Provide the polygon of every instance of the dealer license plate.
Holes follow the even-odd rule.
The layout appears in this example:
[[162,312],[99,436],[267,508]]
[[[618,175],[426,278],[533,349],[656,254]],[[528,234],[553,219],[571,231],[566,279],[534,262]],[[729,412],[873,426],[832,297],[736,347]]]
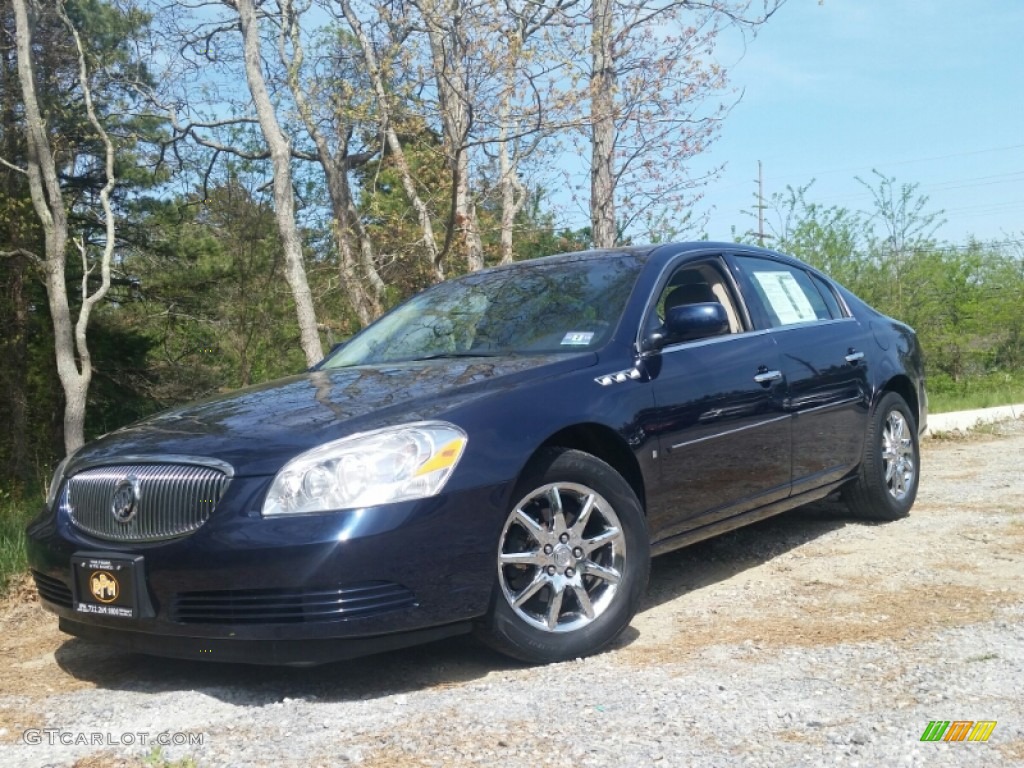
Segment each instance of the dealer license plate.
[[84,555],[75,555],[72,559],[74,590],[74,610],[80,613],[131,619],[138,618],[137,574],[136,570],[141,564],[141,558],[124,558]]

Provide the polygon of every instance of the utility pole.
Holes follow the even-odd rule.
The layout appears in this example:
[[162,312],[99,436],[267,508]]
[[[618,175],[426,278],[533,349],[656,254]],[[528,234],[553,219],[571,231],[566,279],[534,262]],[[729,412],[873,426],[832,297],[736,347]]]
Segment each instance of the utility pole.
[[[759,246],[764,247],[766,239],[771,239],[771,235],[765,233],[764,211],[767,207],[764,200],[763,173],[763,165],[761,160],[758,160],[758,178],[754,180],[757,186],[756,198],[758,203],[754,206],[757,210],[758,226],[756,233],[748,230],[744,235],[756,235]],[[749,215],[749,210],[743,212]]]
[[764,211],[766,207],[764,203],[763,188],[763,172],[762,161],[758,159],[758,179],[757,177],[758,191],[757,196],[758,202],[756,207],[758,212],[758,241],[760,246],[763,247],[765,238],[764,225]]

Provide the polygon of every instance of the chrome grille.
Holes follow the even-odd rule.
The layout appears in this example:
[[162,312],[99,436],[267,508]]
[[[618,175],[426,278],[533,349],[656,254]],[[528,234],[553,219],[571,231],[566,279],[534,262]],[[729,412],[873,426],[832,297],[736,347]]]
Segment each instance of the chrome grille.
[[[230,480],[226,472],[210,467],[182,464],[127,464],[86,469],[66,480],[60,496],[60,505],[75,526],[96,537],[116,541],[155,541],[178,537],[193,532],[204,524],[221,498]],[[137,478],[139,490],[136,513],[128,522],[120,522],[111,510],[114,494],[120,483],[130,476]]]

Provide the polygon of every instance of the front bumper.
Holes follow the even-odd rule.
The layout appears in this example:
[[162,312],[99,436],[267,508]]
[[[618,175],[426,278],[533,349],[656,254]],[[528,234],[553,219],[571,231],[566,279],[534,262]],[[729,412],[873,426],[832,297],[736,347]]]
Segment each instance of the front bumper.
[[[494,555],[510,488],[507,484],[445,493],[437,497],[367,509],[282,518],[261,518],[257,508],[270,478],[236,478],[208,522],[193,534],[166,542],[121,544],[95,539],[76,529],[59,511],[46,511],[27,530],[28,560],[45,607],[58,615],[63,631],[146,653],[209,660],[296,664],[316,663],[366,654],[468,631],[471,620],[487,612],[495,576]],[[138,617],[127,619],[76,611],[73,597],[72,556],[96,555],[141,557]]]

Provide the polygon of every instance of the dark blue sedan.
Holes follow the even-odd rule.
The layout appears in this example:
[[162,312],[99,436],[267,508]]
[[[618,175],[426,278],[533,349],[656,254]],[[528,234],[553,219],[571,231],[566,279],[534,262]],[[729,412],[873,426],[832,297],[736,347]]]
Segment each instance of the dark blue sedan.
[[65,459],[54,476],[45,510],[28,528],[29,559],[40,597],[68,633],[146,653],[198,659],[299,664],[323,662],[474,631],[488,644],[521,660],[548,662],[594,653],[625,629],[643,598],[651,557],[840,491],[855,516],[888,521],[907,515],[915,499],[920,472],[918,440],[927,416],[922,354],[912,329],[877,312],[817,271],[781,254],[735,244],[689,243],[561,255],[487,270],[434,286],[390,312],[306,373],[169,411],[102,437]]

